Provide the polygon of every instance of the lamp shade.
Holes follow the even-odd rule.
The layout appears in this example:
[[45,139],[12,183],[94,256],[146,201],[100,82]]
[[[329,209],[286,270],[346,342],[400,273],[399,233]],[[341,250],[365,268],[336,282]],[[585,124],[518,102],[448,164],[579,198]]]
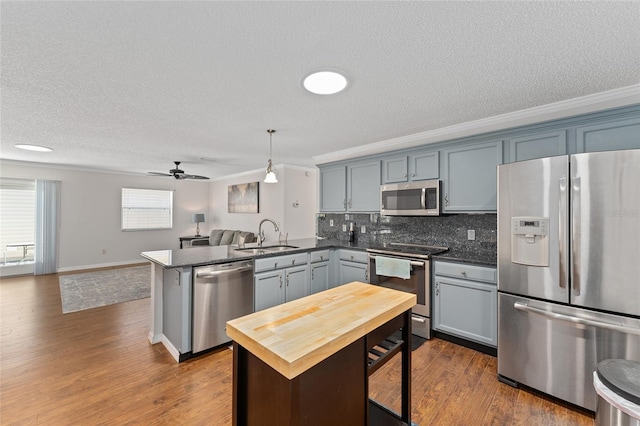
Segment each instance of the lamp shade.
[[198,213],[192,215],[192,223],[200,223],[205,221],[205,217],[204,213]]

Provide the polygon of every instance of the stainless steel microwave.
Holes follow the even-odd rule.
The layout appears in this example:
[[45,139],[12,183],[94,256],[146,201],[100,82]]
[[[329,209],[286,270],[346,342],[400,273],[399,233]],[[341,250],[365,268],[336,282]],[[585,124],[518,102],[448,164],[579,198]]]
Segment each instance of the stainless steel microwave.
[[425,181],[381,185],[381,214],[391,216],[440,216],[440,196],[441,184],[440,180],[429,180]]

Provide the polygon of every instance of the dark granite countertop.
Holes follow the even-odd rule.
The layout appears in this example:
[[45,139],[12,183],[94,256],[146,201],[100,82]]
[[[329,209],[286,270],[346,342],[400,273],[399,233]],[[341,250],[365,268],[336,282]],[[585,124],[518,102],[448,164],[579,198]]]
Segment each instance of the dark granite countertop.
[[[182,249],[174,249],[143,252],[142,257],[166,268],[199,266],[226,263],[239,260],[246,260],[286,255],[322,249],[351,249],[365,251],[370,244],[362,243],[352,243],[336,240],[307,238],[288,241],[288,245],[298,247],[285,251],[267,252],[259,254],[245,251],[238,251],[236,246],[199,246]],[[449,251],[432,257],[437,260],[484,265],[496,267],[498,257],[490,254],[451,249]],[[278,245],[274,242],[266,242],[263,246]],[[256,243],[246,245],[246,248],[257,247]]]
[[437,260],[481,265],[495,267],[497,266],[497,256],[495,253],[491,254],[452,249],[447,252],[432,256],[432,260]]
[[[237,246],[198,246],[181,249],[173,249],[142,252],[142,257],[166,268],[198,266],[226,263],[236,261],[262,258],[292,254],[327,248],[346,248],[358,250],[366,250],[366,245],[351,244],[335,240],[308,238],[287,241],[287,245],[296,246],[297,248],[284,251],[268,252],[257,254],[250,251],[239,251]],[[277,245],[277,242],[265,242],[263,246]],[[246,244],[246,248],[257,247],[257,243]]]

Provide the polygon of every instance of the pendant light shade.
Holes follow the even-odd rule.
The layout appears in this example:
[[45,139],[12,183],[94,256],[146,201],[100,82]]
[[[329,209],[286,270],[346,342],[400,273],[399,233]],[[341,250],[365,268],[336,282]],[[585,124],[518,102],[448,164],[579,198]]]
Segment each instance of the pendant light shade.
[[277,131],[273,129],[268,129],[267,132],[269,133],[270,145],[269,157],[266,171],[266,175],[264,181],[266,183],[277,183],[278,181],[272,163],[272,134]]

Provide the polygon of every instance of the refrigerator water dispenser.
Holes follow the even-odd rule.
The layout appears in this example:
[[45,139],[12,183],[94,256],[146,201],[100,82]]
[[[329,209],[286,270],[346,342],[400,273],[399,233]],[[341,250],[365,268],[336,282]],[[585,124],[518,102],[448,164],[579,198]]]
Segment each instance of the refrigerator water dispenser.
[[531,266],[549,266],[549,240],[548,236],[549,218],[545,217],[512,217],[511,222],[511,262]]

